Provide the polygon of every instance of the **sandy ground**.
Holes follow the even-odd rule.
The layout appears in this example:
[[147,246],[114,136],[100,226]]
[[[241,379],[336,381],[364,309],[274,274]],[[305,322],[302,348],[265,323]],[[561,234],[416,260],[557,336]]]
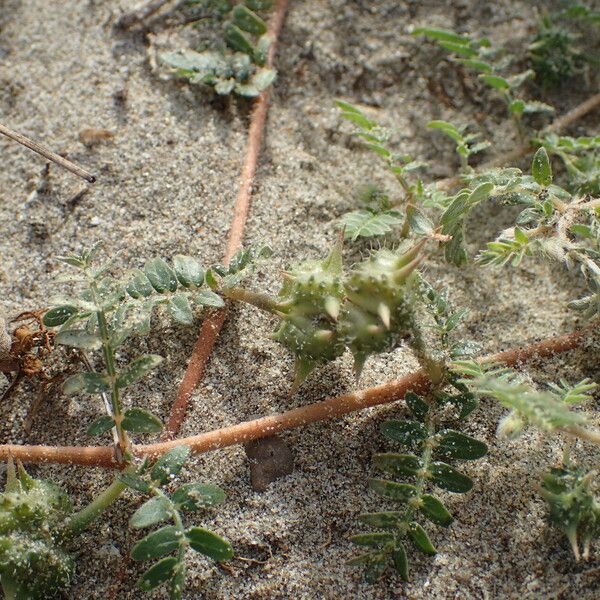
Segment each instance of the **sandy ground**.
[[[56,149],[99,175],[98,182],[75,206],[68,201],[82,185],[72,175],[51,167],[49,192],[33,198],[44,160],[0,138],[0,256],[1,310],[6,316],[46,304],[60,290],[52,281],[60,270],[54,256],[101,239],[109,255],[121,250],[116,269],[141,266],[145,257],[195,254],[208,264],[222,255],[246,138],[249,105],[242,101],[220,102],[179,82],[162,81],[149,70],[143,36],[111,33],[111,20],[132,2],[0,0],[0,120]],[[392,574],[371,587],[343,563],[354,553],[347,535],[360,530],[353,517],[361,511],[380,509],[384,504],[366,490],[371,454],[386,447],[377,430],[384,417],[405,415],[404,405],[383,407],[285,434],[295,456],[295,472],[262,493],[252,491],[244,449],[235,447],[195,458],[182,477],[220,484],[228,494],[227,504],[203,517],[203,523],[231,540],[237,555],[226,568],[190,556],[187,598],[414,599],[596,598],[600,593],[598,560],[576,565],[562,537],[544,523],[544,505],[535,492],[539,470],[560,459],[562,442],[529,432],[516,442],[497,441],[494,429],[504,410],[485,401],[465,428],[490,444],[488,457],[464,468],[477,482],[468,496],[441,495],[457,518],[449,530],[430,528],[440,553],[432,559],[413,552],[411,583],[404,584]],[[358,186],[375,178],[393,182],[342,130],[331,100],[338,96],[368,106],[382,123],[396,127],[399,146],[432,162],[434,175],[449,175],[455,166],[451,145],[424,129],[432,117],[464,121],[482,116],[490,99],[467,96],[440,53],[405,35],[409,25],[439,25],[484,34],[518,49],[536,21],[529,2],[502,0],[493,3],[464,0],[413,2],[383,1],[297,0],[291,3],[277,60],[281,75],[275,91],[245,240],[270,243],[276,254],[255,280],[256,288],[277,291],[279,269],[297,258],[323,256],[334,238],[337,218],[353,205]],[[295,397],[289,397],[292,360],[269,336],[273,321],[249,307],[233,308],[182,432],[187,435],[312,402],[355,387],[349,356],[322,370]],[[578,290],[579,282],[561,269],[528,262],[513,271],[483,271],[470,266],[460,271],[434,261],[428,272],[434,281],[453,286],[455,304],[472,309],[462,332],[491,352],[576,328],[579,322],[564,306]],[[128,493],[84,539],[71,599],[144,598],[135,588],[137,565],[120,565],[138,536],[125,527],[136,501]],[[18,443],[87,444],[85,428],[100,409],[98,402],[83,397],[67,400],[56,393],[46,400],[30,436],[23,434],[22,421],[36,387],[28,383],[0,409],[0,441]],[[135,388],[126,401],[166,417],[194,341],[195,331],[161,324],[161,331],[137,343],[131,352],[151,351],[166,357],[163,366]],[[526,368],[531,380],[598,378],[597,342],[588,347]],[[83,503],[110,481],[106,472],[71,467],[31,467],[34,474],[58,479]],[[412,371],[416,361],[401,349],[367,363],[360,385],[368,386]],[[486,206],[472,219],[472,240],[479,246],[496,235],[511,219],[497,206]],[[92,126],[114,130],[114,139],[89,148],[78,141],[78,131]],[[552,95],[560,113],[590,94],[589,85]],[[502,148],[512,143],[502,118],[491,116],[486,131]],[[442,81],[462,116],[431,93],[432,81]],[[154,40],[159,47],[174,46],[181,34],[164,31]],[[598,118],[588,117],[573,132],[598,133]],[[577,456],[594,461],[593,451],[577,446]]]

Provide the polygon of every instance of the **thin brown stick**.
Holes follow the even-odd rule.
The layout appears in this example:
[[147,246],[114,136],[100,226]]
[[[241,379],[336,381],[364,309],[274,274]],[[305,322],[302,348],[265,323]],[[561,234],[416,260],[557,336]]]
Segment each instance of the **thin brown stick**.
[[[133,453],[139,457],[156,457],[178,445],[189,445],[194,453],[201,453],[242,443],[312,423],[335,418],[367,408],[400,400],[408,391],[423,392],[427,390],[429,382],[425,374],[420,370],[396,380],[374,387],[332,398],[296,409],[185,438],[160,442],[155,444],[133,446]],[[62,447],[5,445],[0,447],[0,460],[7,460],[9,456],[29,463],[55,463],[117,468],[121,466],[115,461],[112,447]],[[590,332],[589,328],[569,334],[550,338],[522,347],[482,357],[481,363],[496,362],[511,366],[527,361],[551,356],[574,349],[580,346]],[[591,432],[589,439],[597,438],[599,434]]]
[[45,147],[21,134],[10,129],[0,123],[0,133],[32,150],[87,181],[92,184],[96,181],[96,177],[87,171]]
[[[554,120],[542,133],[558,133],[574,123],[595,109],[600,106],[600,93],[592,96],[562,116]],[[536,149],[532,144],[527,144],[493,158],[479,167],[477,171],[483,171],[500,166],[513,164]],[[436,184],[437,189],[441,191],[446,191],[461,184],[461,176],[457,176],[440,180]]]
[[[244,164],[240,178],[239,186],[223,264],[227,265],[233,256],[241,248],[244,230],[250,207],[251,189],[256,169],[264,132],[269,103],[269,90],[265,90],[255,101],[250,124]],[[177,435],[185,418],[190,397],[203,376],[210,355],[226,318],[226,309],[221,309],[214,312],[203,322],[186,371],[178,390],[177,396],[172,407],[170,417],[165,428],[163,439],[171,439]],[[283,24],[287,4],[287,0],[278,0],[268,29],[272,40],[268,55],[267,64],[272,67],[275,54],[275,45]]]

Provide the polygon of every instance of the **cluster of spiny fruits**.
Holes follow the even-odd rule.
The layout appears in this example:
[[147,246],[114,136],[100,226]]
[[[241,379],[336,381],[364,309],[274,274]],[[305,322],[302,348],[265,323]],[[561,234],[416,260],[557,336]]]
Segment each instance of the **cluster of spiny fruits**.
[[281,300],[277,311],[282,321],[274,335],[275,339],[292,351],[296,357],[296,374],[295,387],[299,386],[306,377],[316,366],[336,359],[348,348],[353,355],[358,375],[369,355],[393,350],[401,341],[412,333],[415,326],[412,307],[418,281],[415,269],[421,261],[420,253],[422,243],[408,249],[402,247],[394,251],[383,249],[376,252],[345,275],[342,263],[341,244],[337,244],[326,259],[319,261],[306,261],[290,269],[285,275],[286,280],[279,294]]
[[64,491],[50,481],[32,479],[25,471],[20,462],[16,473],[13,463],[9,461],[5,491],[0,494],[0,580],[5,594],[14,593],[11,597],[32,599],[49,597],[67,586],[72,576],[74,564],[72,557],[60,547],[58,541],[59,529],[64,523],[72,508],[70,499]]

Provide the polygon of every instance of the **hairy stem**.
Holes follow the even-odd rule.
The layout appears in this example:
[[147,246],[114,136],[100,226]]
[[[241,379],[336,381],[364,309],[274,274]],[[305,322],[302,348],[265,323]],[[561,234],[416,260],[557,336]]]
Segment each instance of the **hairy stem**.
[[229,299],[244,302],[254,306],[261,310],[276,314],[285,308],[275,298],[265,293],[255,292],[238,287],[232,288],[221,290],[222,295]]
[[79,534],[114,502],[115,502],[127,486],[119,480],[115,479],[108,488],[107,488],[91,502],[72,517],[65,525],[62,535],[68,538],[73,537]]
[[[600,93],[597,93],[586,100],[564,115],[554,120],[542,133],[560,132],[600,106]],[[495,157],[480,166],[476,171],[483,172],[496,167],[509,165],[522,158],[537,149],[531,143],[527,142],[522,146],[506,153]],[[462,178],[459,176],[439,180],[436,185],[438,190],[449,190],[461,184]]]
[[[110,334],[104,311],[100,309],[96,312],[100,334],[102,341],[102,350],[107,373],[110,381],[111,391],[111,396],[112,416],[114,420],[119,442],[120,459],[130,444],[126,433],[122,426],[123,417],[121,407],[119,389],[117,383],[117,375],[114,352],[110,338]],[[90,289],[94,303],[99,307],[101,303],[96,282],[90,278]]]
[[[278,414],[268,416],[189,437],[147,445],[132,446],[132,453],[139,457],[157,457],[179,445],[188,445],[194,453],[202,453],[268,436],[312,423],[337,418],[356,411],[402,399],[407,392],[426,393],[432,385],[423,370],[419,370],[396,380],[363,390],[346,394]],[[115,468],[122,466],[116,461],[111,447],[73,447],[0,445],[0,460],[7,460],[11,456],[25,463],[53,463]],[[497,363],[512,366],[531,360],[548,357],[580,347],[597,325],[595,325],[569,334],[548,338],[540,342],[498,353],[485,356],[479,360],[484,363]],[[571,428],[567,433],[595,441],[600,439],[600,432],[587,430],[580,432]]]

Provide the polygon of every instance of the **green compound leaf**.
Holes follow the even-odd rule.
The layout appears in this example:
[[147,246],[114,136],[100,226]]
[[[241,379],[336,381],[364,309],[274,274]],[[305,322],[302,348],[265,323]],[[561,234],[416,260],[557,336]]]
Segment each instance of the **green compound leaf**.
[[378,528],[386,529],[389,528],[396,528],[397,524],[403,520],[404,513],[396,511],[385,511],[387,512],[366,513],[360,514],[357,518],[360,522]]
[[480,458],[487,454],[487,448],[486,444],[474,438],[460,432],[452,430],[445,430],[438,433],[440,437],[437,447],[435,449],[436,455],[446,459],[452,459],[475,460]]
[[429,410],[427,403],[419,396],[412,392],[407,392],[404,397],[404,399],[408,407],[414,416],[416,418],[420,421],[424,420]]
[[144,267],[144,273],[155,290],[160,293],[169,292],[174,292],[177,290],[178,284],[177,278],[172,268],[161,258],[156,258],[147,262]]
[[360,237],[373,237],[383,235],[392,231],[393,227],[402,224],[402,215],[397,211],[393,210],[382,212],[375,212],[368,210],[359,210],[344,214],[339,225],[344,229],[344,238],[354,241]]
[[369,488],[384,497],[397,501],[405,503],[417,495],[417,490],[414,485],[399,483],[381,479],[371,478],[368,482]]
[[429,494],[423,494],[421,497],[420,509],[423,514],[434,523],[447,527],[453,522],[453,518],[441,501],[434,496]]
[[491,87],[498,90],[503,91],[510,89],[510,84],[507,80],[502,77],[493,75],[486,75],[484,74],[479,76],[479,78],[482,82]]
[[531,171],[533,177],[538,184],[545,187],[552,183],[552,171],[549,158],[546,150],[542,145],[536,152],[533,157]]
[[154,465],[151,472],[151,476],[152,480],[165,484],[180,472],[190,453],[190,446],[177,446],[163,455]]
[[409,565],[406,550],[404,546],[401,542],[397,542],[397,545],[395,549],[392,554],[392,559],[395,570],[399,573],[400,576],[403,581],[408,581],[409,575]]
[[135,529],[141,529],[161,522],[171,518],[173,507],[168,498],[161,496],[155,496],[147,501],[140,507],[135,512],[130,519],[129,526]]
[[473,481],[467,476],[461,473],[446,463],[436,461],[431,463],[429,469],[430,473],[430,477],[435,484],[442,488],[455,493],[465,493],[471,490],[473,486]]
[[68,305],[63,305],[54,308],[46,312],[43,318],[44,325],[48,327],[57,327],[62,325],[66,322],[79,311],[76,307]]
[[194,319],[191,307],[187,296],[183,294],[178,294],[170,299],[167,305],[167,309],[170,315],[173,319],[176,322],[183,325],[191,325]]
[[119,480],[130,488],[143,493],[148,493],[150,490],[150,484],[140,477],[136,475],[129,473],[122,472],[117,475],[117,479]]
[[103,415],[94,420],[87,428],[87,434],[91,436],[96,436],[110,430],[115,424],[113,418],[107,415]]
[[392,475],[402,475],[415,476],[422,467],[422,461],[415,456],[411,455],[391,453],[374,454],[373,461],[374,465],[380,469]]
[[176,255],[173,259],[173,267],[177,278],[180,284],[186,288],[203,286],[204,278],[205,273],[200,264],[199,261],[191,257],[183,255]]
[[242,4],[238,4],[234,8],[231,14],[233,23],[243,30],[255,35],[263,35],[267,30],[267,25],[261,18],[248,8]]
[[177,527],[170,525],[151,533],[135,544],[131,552],[131,557],[137,561],[141,561],[159,557],[172,552],[177,549],[182,542],[182,537]]
[[79,373],[68,378],[63,385],[63,392],[68,395],[81,392],[86,392],[92,394],[98,394],[110,391],[110,383],[108,377],[104,374],[90,372],[86,373]]
[[217,535],[203,528],[197,527],[193,527],[186,531],[186,536],[191,548],[197,552],[201,553],[211,558],[216,561],[226,560],[233,557],[233,550],[229,542]]
[[133,270],[133,277],[126,286],[126,291],[132,298],[136,299],[149,297],[153,294],[154,290],[149,280],[143,272],[139,270]]
[[408,530],[408,534],[412,541],[418,549],[429,555],[435,555],[437,551],[422,526],[415,522],[411,522]]
[[192,300],[197,304],[203,306],[207,306],[216,308],[220,308],[224,306],[224,302],[222,298],[217,294],[210,290],[205,290],[201,292],[192,296]]
[[122,422],[122,426],[126,431],[136,433],[157,433],[161,431],[163,427],[162,423],[159,418],[154,415],[150,412],[140,408],[135,407],[126,411]]
[[381,431],[383,435],[389,439],[414,449],[418,447],[428,436],[427,427],[423,424],[416,421],[410,421],[388,420],[381,425]]
[[432,39],[463,45],[469,44],[471,40],[466,36],[461,35],[449,30],[429,27],[420,27],[413,30],[411,34],[415,36],[420,35],[424,35]]
[[386,554],[379,552],[370,552],[354,557],[345,563],[350,566],[362,566],[364,569],[364,574],[365,580],[369,583],[375,583],[381,576],[384,572],[387,566],[387,558]]
[[231,23],[225,27],[224,34],[224,38],[228,46],[234,50],[252,56],[254,52],[254,47],[249,39],[239,27]]
[[130,362],[119,374],[117,378],[117,386],[120,388],[124,388],[138,381],[162,362],[163,358],[158,355],[143,355]]
[[214,506],[222,503],[225,499],[225,492],[217,486],[209,484],[194,483],[185,484],[178,488],[173,494],[171,500],[183,510],[193,511]]
[[395,537],[394,534],[388,533],[377,532],[375,533],[366,533],[354,535],[349,538],[351,542],[357,545],[379,548],[389,543],[394,541]]
[[152,590],[172,578],[179,561],[174,557],[165,557],[156,563],[142,575],[137,584],[140,590],[148,592]]
[[87,350],[94,350],[99,349],[102,345],[102,341],[97,335],[89,333],[83,330],[64,330],[57,333],[55,340],[57,344],[59,344]]

